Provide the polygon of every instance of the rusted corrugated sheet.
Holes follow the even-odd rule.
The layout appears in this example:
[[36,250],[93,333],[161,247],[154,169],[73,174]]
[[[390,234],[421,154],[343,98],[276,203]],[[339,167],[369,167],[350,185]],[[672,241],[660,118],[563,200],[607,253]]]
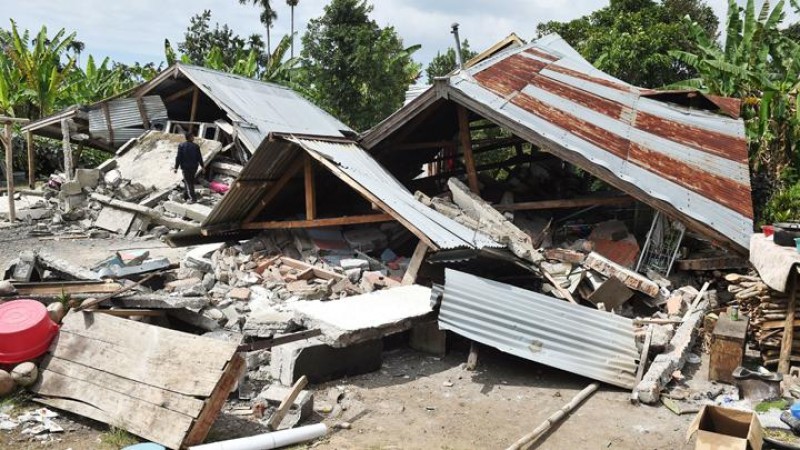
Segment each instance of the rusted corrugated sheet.
[[516,50],[505,53],[451,77],[447,95],[541,146],[543,150],[549,151],[591,172],[622,190],[673,215],[683,216],[686,222],[742,249],[747,248],[753,224],[747,145],[742,121],[730,117],[737,104],[727,99],[706,97],[729,116],[688,108],[651,98],[653,91],[636,87],[603,73],[584,60],[559,37],[550,36]]

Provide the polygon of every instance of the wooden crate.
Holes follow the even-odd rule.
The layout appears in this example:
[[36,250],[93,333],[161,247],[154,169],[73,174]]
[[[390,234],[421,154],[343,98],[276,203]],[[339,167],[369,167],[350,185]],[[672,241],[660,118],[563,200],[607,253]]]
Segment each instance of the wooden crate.
[[725,314],[721,314],[716,324],[712,336],[709,370],[709,380],[734,384],[732,373],[735,368],[741,365],[745,352],[746,336],[748,325],[748,318],[742,315],[739,321],[733,321]]
[[38,395],[37,402],[96,420],[128,431],[143,438],[172,449],[202,443],[233,387],[245,368],[243,359],[236,353],[238,343],[220,341],[102,314],[87,312],[72,312],[65,317],[59,333],[40,367],[41,376],[32,391]]

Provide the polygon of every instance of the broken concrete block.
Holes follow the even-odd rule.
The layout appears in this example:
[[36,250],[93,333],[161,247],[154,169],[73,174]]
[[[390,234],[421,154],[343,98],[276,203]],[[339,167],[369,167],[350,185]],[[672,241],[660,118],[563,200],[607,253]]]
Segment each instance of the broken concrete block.
[[242,287],[237,287],[239,288],[235,288],[228,292],[228,298],[235,300],[241,301],[245,301],[249,300],[251,293],[250,289]]
[[116,169],[113,169],[106,172],[104,176],[104,181],[107,186],[113,189],[120,185],[122,180],[122,176],[120,171]]
[[369,266],[369,261],[363,259],[351,258],[341,259],[340,264],[341,268],[347,273],[348,270],[356,269],[363,270],[369,270],[370,264]]
[[271,352],[268,350],[264,349],[262,350],[257,350],[249,352],[246,352],[243,354],[248,370],[255,370],[262,366],[270,364]]
[[38,367],[32,362],[25,362],[18,365],[12,370],[11,375],[14,381],[19,385],[23,387],[28,387],[34,384],[38,378]]
[[191,278],[181,279],[169,282],[165,284],[164,289],[168,292],[181,291],[197,285],[202,283],[200,278],[193,277]]
[[246,319],[242,328],[242,332],[248,336],[263,338],[269,338],[275,335],[289,332],[297,328],[296,324],[293,320],[293,314],[289,312],[282,312],[272,309],[260,308],[259,310],[251,312]]
[[61,184],[61,193],[67,196],[71,196],[78,195],[83,193],[81,184],[77,181],[68,181]]
[[[313,393],[309,390],[302,390],[292,404],[288,412],[276,429],[281,430],[293,428],[312,414],[314,405],[313,402]],[[283,386],[278,383],[272,383],[263,390],[257,397],[258,400],[264,400],[270,405],[275,407],[279,406],[282,402],[291,392],[291,388]]]
[[12,275],[12,280],[19,282],[30,282],[36,269],[36,262],[37,256],[35,252],[31,250],[21,251],[19,258]]
[[176,214],[181,217],[185,217],[198,222],[203,222],[211,212],[211,208],[197,203],[193,204],[178,203],[173,201],[164,202],[164,208],[168,211]]
[[[17,291],[16,290],[13,285],[9,280],[4,280],[0,281],[0,295],[9,295],[13,294]],[[0,274],[1,277],[3,275],[1,274]]]
[[352,376],[371,372],[379,369],[382,363],[383,342],[379,339],[365,342],[342,348],[336,348],[328,346],[318,339],[308,339],[273,347],[272,351],[270,367],[272,378],[278,380],[285,386],[290,386],[302,376],[306,375],[310,383],[319,383],[340,378],[346,376]]
[[104,207],[99,214],[94,222],[95,227],[110,231],[119,234],[126,234],[135,218],[136,214],[132,212],[117,209],[110,207]]
[[415,325],[411,330],[410,334],[409,345],[412,349],[440,357],[445,356],[446,350],[446,331],[440,330],[436,321],[431,322],[427,322]]
[[25,208],[27,209],[16,210],[16,216],[17,220],[40,220],[52,217],[53,215],[53,211],[49,209],[41,208]]
[[139,183],[130,183],[116,190],[116,196],[119,200],[129,202],[138,202],[149,194],[150,190],[143,185]]
[[59,324],[65,315],[66,314],[66,310],[64,306],[61,302],[53,302],[47,306],[48,314],[50,318],[54,323]]
[[654,354],[664,353],[668,348],[670,341],[675,333],[671,325],[651,325],[652,329],[652,333],[650,347],[650,351]]
[[615,277],[624,283],[627,287],[644,293],[652,297],[658,297],[660,290],[659,286],[654,282],[637,273],[630,270],[604,257],[597,253],[593,252],[587,256],[586,263],[587,267],[598,272],[603,275],[609,277]]
[[105,161],[97,167],[97,170],[102,174],[104,174],[112,170],[117,168],[118,164],[118,162],[116,159],[112,158]]
[[99,180],[101,175],[101,171],[97,169],[85,169],[81,168],[75,170],[75,179],[83,189],[83,187],[94,189],[98,186]]
[[607,311],[618,307],[628,301],[635,293],[615,277],[611,277],[602,283],[592,294],[586,299],[596,305],[600,303],[604,304]]

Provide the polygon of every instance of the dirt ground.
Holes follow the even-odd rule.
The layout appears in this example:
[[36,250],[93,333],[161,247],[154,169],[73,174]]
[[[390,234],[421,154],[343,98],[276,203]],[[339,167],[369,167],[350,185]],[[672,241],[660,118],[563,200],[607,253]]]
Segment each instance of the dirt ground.
[[[462,367],[467,356],[466,347],[456,345],[443,359],[420,353],[401,346],[385,353],[381,371],[311,387],[315,392],[316,409],[329,403],[328,394],[332,388],[344,389],[347,408],[339,417],[324,418],[327,414],[316,412],[313,421],[324,420],[332,430],[326,438],[295,448],[349,449],[503,449],[533,429],[590,383],[588,379],[504,354],[487,347],[481,349],[477,371],[469,372]],[[685,443],[685,432],[693,414],[678,416],[663,407],[635,406],[629,403],[629,392],[604,385],[564,422],[556,427],[534,449],[689,449],[694,445]],[[169,248],[157,241],[134,242],[124,239],[90,240],[43,240],[25,237],[24,228],[0,228],[0,266],[26,248],[45,249],[71,262],[88,266],[122,249],[148,248],[153,256],[166,256],[177,263],[186,250]],[[0,449],[38,449],[79,450],[119,448],[130,443],[130,436],[108,429],[105,425],[67,414],[56,420],[66,431],[41,439],[20,435],[19,431],[0,431]],[[208,440],[219,440],[256,434],[263,430],[257,422],[225,412],[212,430]],[[36,404],[25,402],[15,405],[19,410],[34,409]],[[333,424],[349,421],[351,429],[334,429]]]

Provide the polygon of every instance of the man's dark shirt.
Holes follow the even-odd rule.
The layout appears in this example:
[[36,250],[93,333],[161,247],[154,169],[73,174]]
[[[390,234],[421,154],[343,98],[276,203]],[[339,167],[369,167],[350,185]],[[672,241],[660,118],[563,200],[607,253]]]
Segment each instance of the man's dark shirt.
[[182,171],[190,172],[194,174],[203,163],[203,159],[198,145],[193,142],[185,141],[179,145],[175,162],[175,169],[181,168]]

